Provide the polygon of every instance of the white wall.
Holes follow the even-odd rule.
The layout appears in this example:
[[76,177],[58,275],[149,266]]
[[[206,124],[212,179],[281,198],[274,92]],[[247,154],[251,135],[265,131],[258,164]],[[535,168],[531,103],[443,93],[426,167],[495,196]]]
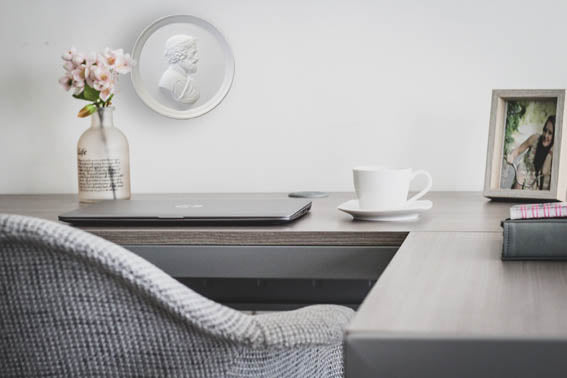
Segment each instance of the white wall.
[[134,93],[129,77],[122,79],[116,101],[115,123],[129,136],[133,192],[283,191],[296,190],[351,190],[351,166],[370,163],[430,169],[437,190],[480,190],[483,182],[491,88],[559,88],[567,86],[566,2],[552,1],[346,1],[236,0],[149,1],[2,1],[0,8],[0,31],[2,51],[0,62],[0,193],[76,192],[75,145],[89,121],[74,117],[83,103],[73,99],[56,84],[62,72],[60,53],[72,45],[85,50],[101,49],[107,45],[130,50],[139,32],[153,20],[167,14],[184,13],[202,17],[219,28],[232,46],[237,64],[235,80],[231,92],[218,108],[201,118],[183,121],[166,119],[146,108]]

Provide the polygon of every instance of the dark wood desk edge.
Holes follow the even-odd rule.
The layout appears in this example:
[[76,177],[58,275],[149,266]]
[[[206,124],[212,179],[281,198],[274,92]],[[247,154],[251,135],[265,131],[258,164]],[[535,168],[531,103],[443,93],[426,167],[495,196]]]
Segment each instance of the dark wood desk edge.
[[400,247],[409,233],[405,232],[353,232],[315,231],[297,232],[289,231],[285,232],[271,231],[225,231],[219,232],[214,230],[200,231],[185,231],[181,233],[171,229],[160,229],[153,228],[145,230],[141,228],[134,231],[130,229],[127,233],[118,228],[87,228],[82,229],[117,244],[126,245],[241,245],[305,246],[385,246]]
[[502,342],[526,341],[535,342],[567,342],[566,338],[562,335],[558,335],[530,336],[528,337],[520,335],[499,334],[495,332],[482,334],[461,332],[457,333],[441,332],[400,332],[402,331],[389,332],[381,330],[367,329],[358,329],[354,330],[346,328],[345,331],[345,339],[353,340],[358,339],[390,341],[413,341],[417,342],[422,341],[441,341],[445,342],[449,341],[464,342],[483,342],[481,341],[491,342],[495,341]]

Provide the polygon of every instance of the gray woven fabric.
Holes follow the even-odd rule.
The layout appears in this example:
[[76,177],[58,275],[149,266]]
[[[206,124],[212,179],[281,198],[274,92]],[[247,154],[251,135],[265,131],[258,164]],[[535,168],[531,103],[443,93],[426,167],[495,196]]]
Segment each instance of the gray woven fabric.
[[339,377],[343,375],[342,341],[344,328],[354,311],[341,306],[326,305],[306,307],[300,310],[253,316],[244,314],[202,297],[140,257],[114,244],[82,231],[56,223],[34,218],[0,214],[0,273],[1,291],[0,314],[0,368],[2,376],[155,376],[324,377]]

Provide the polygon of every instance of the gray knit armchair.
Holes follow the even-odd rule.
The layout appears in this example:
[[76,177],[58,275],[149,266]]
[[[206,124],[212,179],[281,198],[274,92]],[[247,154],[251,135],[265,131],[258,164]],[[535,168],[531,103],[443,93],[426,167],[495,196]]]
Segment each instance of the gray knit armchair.
[[2,376],[200,376],[222,377],[229,376],[258,377],[339,377],[343,375],[342,341],[344,328],[354,312],[346,307],[329,305],[313,306],[294,311],[252,316],[241,313],[200,296],[140,257],[114,244],[82,231],[53,222],[21,216],[0,214],[0,273],[1,291],[0,314],[0,367]]

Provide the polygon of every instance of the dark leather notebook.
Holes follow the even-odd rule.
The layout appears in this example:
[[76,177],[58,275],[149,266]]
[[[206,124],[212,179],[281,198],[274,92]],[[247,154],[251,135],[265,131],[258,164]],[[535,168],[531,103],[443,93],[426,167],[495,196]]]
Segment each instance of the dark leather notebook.
[[545,218],[547,219],[507,220],[502,222],[503,232],[503,243],[502,260],[567,260],[567,218]]

